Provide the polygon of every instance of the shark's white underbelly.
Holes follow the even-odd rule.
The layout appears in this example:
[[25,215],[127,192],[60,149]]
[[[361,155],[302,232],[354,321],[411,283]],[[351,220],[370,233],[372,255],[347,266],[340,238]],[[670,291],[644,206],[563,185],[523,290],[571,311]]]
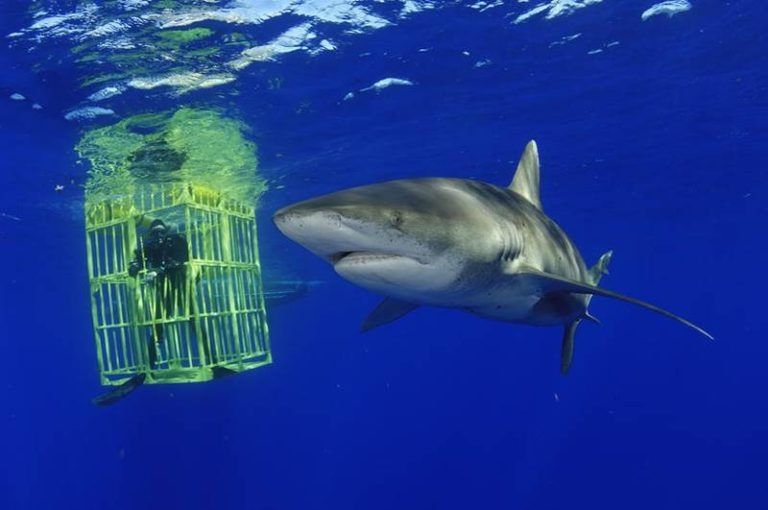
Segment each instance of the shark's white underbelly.
[[474,314],[489,318],[511,322],[528,323],[534,313],[534,307],[539,301],[541,297],[529,295],[509,295],[505,300],[497,300],[483,304],[465,308]]
[[502,283],[491,285],[476,293],[467,296],[466,305],[461,308],[483,317],[509,322],[521,323],[538,326],[552,326],[564,324],[583,313],[585,308],[581,299],[570,295],[547,294],[545,290],[537,286],[529,279],[519,279],[515,278]]

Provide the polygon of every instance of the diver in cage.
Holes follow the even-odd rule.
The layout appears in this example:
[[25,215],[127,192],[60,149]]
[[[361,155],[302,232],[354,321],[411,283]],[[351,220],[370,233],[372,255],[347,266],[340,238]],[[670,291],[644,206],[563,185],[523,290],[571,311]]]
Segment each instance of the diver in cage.
[[[158,352],[158,344],[164,342],[164,329],[160,320],[188,314],[193,332],[196,312],[195,304],[187,286],[187,263],[190,259],[187,239],[183,234],[175,233],[160,219],[156,219],[151,222],[148,233],[134,252],[134,259],[129,263],[128,273],[132,278],[142,275],[144,282],[155,289],[153,317],[155,321],[148,343],[149,367],[153,370],[157,364]],[[139,373],[105,394],[93,399],[93,403],[99,406],[110,405],[122,399],[143,384],[147,374]],[[217,363],[216,357],[211,351],[205,331],[201,329],[203,353],[208,363]],[[222,367],[213,367],[214,377],[228,375],[232,372]]]
[[[143,281],[155,288],[154,313],[154,320],[188,314],[194,327],[196,310],[195,303],[187,287],[187,263],[190,259],[187,239],[182,233],[174,233],[161,219],[154,219],[150,224],[148,233],[140,246],[135,249],[134,258],[129,265],[128,274],[133,277],[138,276],[142,270],[146,270]],[[149,343],[149,360],[151,368],[155,366],[157,359],[157,344],[164,342],[164,331],[161,323],[156,323],[153,328],[153,338]],[[209,362],[216,362],[208,346],[207,336],[203,330],[202,344],[205,356]]]
[[[148,233],[134,251],[134,258],[130,263],[128,269],[129,276],[136,277],[145,270],[142,276],[145,283],[155,290],[153,310],[152,314],[155,321],[147,345],[150,370],[156,367],[158,355],[158,344],[164,341],[163,325],[158,321],[185,313],[185,299],[189,298],[186,286],[186,263],[189,259],[189,252],[186,238],[182,234],[172,233],[166,224],[160,219],[156,219],[151,222]],[[121,400],[145,382],[146,373],[139,373],[113,389],[93,399],[93,403],[98,406],[107,406]],[[194,307],[189,299],[190,316]]]
[[[140,246],[135,249],[134,258],[129,265],[128,272],[131,277],[137,277],[142,270],[147,270],[143,275],[144,282],[155,289],[154,309],[153,318],[157,321],[184,313],[186,300],[192,312],[192,305],[186,287],[186,263],[189,259],[187,240],[182,234],[172,233],[166,224],[160,219],[156,219],[151,222],[148,234],[144,238]],[[162,323],[154,323],[152,338],[149,343],[149,358],[150,366],[154,367],[157,360],[157,344],[164,342],[164,332]]]

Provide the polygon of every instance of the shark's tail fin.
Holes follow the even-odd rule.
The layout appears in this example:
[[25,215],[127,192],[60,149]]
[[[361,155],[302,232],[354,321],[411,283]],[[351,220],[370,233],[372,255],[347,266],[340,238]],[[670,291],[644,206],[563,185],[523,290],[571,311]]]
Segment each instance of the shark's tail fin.
[[[599,324],[600,322],[586,311],[584,316],[575,320],[565,326],[561,349],[561,372],[563,375],[567,374],[573,358],[575,333],[577,328],[581,321],[585,319]],[[592,285],[597,286],[603,276],[609,274],[608,268],[613,254],[611,250],[601,256],[595,265],[589,269],[589,275]],[[588,306],[593,295],[589,295],[586,297]]]
[[561,374],[566,375],[570,368],[572,362],[574,349],[574,339],[576,330],[582,319],[577,319],[566,325],[564,331],[561,348]]
[[680,323],[685,325],[711,340],[715,339],[712,335],[702,328],[675,314],[652,304],[596,286],[536,270],[532,270],[517,273],[514,277],[519,279],[531,288],[537,287],[541,294],[554,293],[589,294],[602,296],[630,303],[675,320]]

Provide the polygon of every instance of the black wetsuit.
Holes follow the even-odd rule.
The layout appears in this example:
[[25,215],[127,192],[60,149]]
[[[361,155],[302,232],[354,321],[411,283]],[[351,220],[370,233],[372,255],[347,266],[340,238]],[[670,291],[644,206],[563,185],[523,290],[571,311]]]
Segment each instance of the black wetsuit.
[[[191,313],[191,303],[185,303],[186,272],[188,267],[184,264],[189,261],[189,252],[186,238],[180,234],[170,233],[166,230],[161,232],[151,232],[145,236],[143,246],[135,250],[134,260],[130,263],[128,273],[135,278],[142,269],[157,273],[151,283],[155,290],[155,303],[153,316],[155,320]],[[153,330],[155,343],[151,341],[149,347],[150,365],[155,365],[157,354],[155,342],[163,342],[164,334],[162,324],[156,324]]]
[[147,237],[142,248],[136,248],[134,260],[129,264],[129,276],[136,276],[142,268],[158,273],[153,282],[158,294],[159,300],[169,312],[176,302],[176,306],[183,306],[183,289],[186,277],[186,263],[189,259],[188,245],[186,239],[182,234],[160,233],[151,233]]

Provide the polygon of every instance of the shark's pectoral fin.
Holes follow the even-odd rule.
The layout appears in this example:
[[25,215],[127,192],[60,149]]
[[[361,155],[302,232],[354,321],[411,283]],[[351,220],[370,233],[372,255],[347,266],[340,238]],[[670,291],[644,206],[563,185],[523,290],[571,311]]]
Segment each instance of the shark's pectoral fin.
[[562,375],[566,375],[568,372],[572,362],[574,350],[574,338],[576,329],[580,322],[578,319],[565,326],[561,349],[561,365],[560,370]]
[[377,306],[366,318],[361,326],[361,331],[365,332],[374,328],[393,322],[419,307],[419,305],[398,300],[391,298],[384,298]]
[[712,335],[700,327],[675,314],[652,304],[627,296],[601,288],[562,277],[534,270],[528,270],[512,276],[516,278],[523,278],[526,286],[534,287],[543,294],[554,292],[563,292],[603,296],[627,302],[655,312],[675,320],[695,330],[709,339],[713,339]]

